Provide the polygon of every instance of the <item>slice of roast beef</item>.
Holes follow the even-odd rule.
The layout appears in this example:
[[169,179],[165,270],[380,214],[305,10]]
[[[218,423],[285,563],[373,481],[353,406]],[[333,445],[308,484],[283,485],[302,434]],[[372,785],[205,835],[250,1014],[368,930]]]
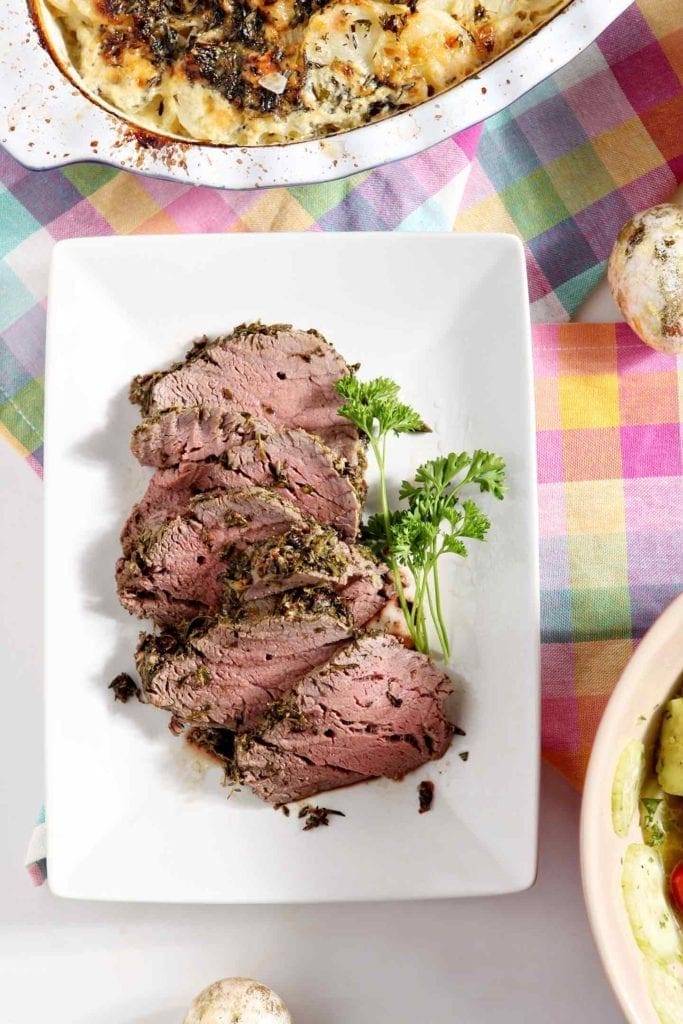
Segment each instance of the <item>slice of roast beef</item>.
[[[376,630],[374,623],[380,620],[382,610],[394,600],[395,591],[387,572],[383,575],[375,568],[375,570],[351,579],[348,584],[332,589],[327,587],[321,588],[326,592],[333,594],[338,606],[353,625],[354,629]],[[235,604],[227,604],[228,613],[235,617],[258,614],[264,615],[275,613],[284,595],[280,593],[246,602],[238,600]],[[287,591],[290,600],[297,600],[301,596],[313,595],[316,591],[315,587],[306,587],[299,590]]]
[[200,461],[212,456],[217,456],[248,441],[266,437],[274,432],[273,425],[256,419],[247,413],[218,412],[200,407],[166,409],[148,416],[134,429],[131,439],[131,451],[141,464],[162,468],[188,461]]
[[264,488],[246,488],[192,498],[187,511],[143,532],[132,551],[117,562],[116,577],[119,600],[129,612],[163,626],[180,626],[191,619],[231,610],[248,601],[258,601],[298,588],[324,585],[333,587],[357,628],[381,611],[394,590],[384,578],[386,571],[360,549],[345,543],[332,528],[323,528],[303,517],[293,504]]
[[277,805],[378,776],[398,779],[431,759],[441,758],[451,743],[453,729],[446,717],[444,705],[452,690],[451,680],[424,655],[408,649],[393,637],[369,634],[334,654],[330,661],[301,680],[287,697],[267,708],[256,730],[236,738],[234,766],[238,777],[263,799]]
[[179,625],[184,621],[219,611],[224,603],[226,587],[222,577],[228,567],[224,555],[231,550],[233,560],[238,560],[245,549],[268,538],[271,543],[294,527],[305,528],[308,523],[293,504],[266,488],[244,488],[191,498],[185,512],[142,532],[132,550],[118,561],[116,568],[117,592],[122,605],[134,615],[150,619],[159,625]]
[[246,546],[239,543],[225,552],[225,583],[234,596],[244,600],[258,600],[296,588],[326,585],[338,590],[362,576],[375,576],[375,587],[381,585],[381,571],[378,565],[357,548],[342,541],[334,529],[321,527],[310,521],[303,526],[299,524],[276,539],[268,539]]
[[350,477],[338,471],[338,463],[331,451],[316,438],[302,430],[286,430],[261,439],[246,442],[227,453],[221,459],[184,463],[177,467],[157,471],[151,478],[145,495],[133,509],[123,529],[121,539],[124,555],[128,555],[135,546],[142,531],[153,528],[175,515],[186,511],[189,501],[198,494],[254,486],[273,488],[305,514],[323,525],[333,526],[345,537],[354,538],[358,530],[360,515],[360,500]]
[[353,466],[357,465],[360,448],[358,430],[338,413],[341,402],[334,383],[351,372],[351,368],[321,334],[314,330],[304,331],[285,325],[246,324],[235,329],[230,335],[212,340],[206,338],[194,345],[185,360],[166,370],[135,378],[130,389],[131,401],[140,405],[145,416],[168,409],[201,407],[214,413],[240,414],[246,411],[279,427],[301,428],[320,437]]
[[268,704],[279,699],[307,672],[328,660],[350,641],[354,629],[334,596],[317,589],[310,595],[285,596],[267,611],[255,606],[240,619],[220,618],[192,625],[183,633],[171,631],[142,635],[136,653],[136,664],[141,680],[144,701],[169,711],[180,721],[208,725],[218,725],[232,729],[253,725]]
[[[380,627],[374,625],[379,622],[385,608],[392,607],[396,599],[396,592],[389,571],[376,568],[374,572],[365,572],[353,577],[340,592],[339,597],[356,626],[379,631]],[[393,628],[387,632],[397,632]]]
[[322,586],[335,592],[342,606],[356,628],[364,627],[380,615],[385,606],[395,599],[395,589],[387,566],[378,564],[365,549],[340,541],[333,531],[310,525],[304,530],[297,527],[274,542],[266,541],[244,548],[236,554],[234,561],[227,557],[226,585],[239,602],[257,602],[264,610],[283,592],[297,587],[308,588]]

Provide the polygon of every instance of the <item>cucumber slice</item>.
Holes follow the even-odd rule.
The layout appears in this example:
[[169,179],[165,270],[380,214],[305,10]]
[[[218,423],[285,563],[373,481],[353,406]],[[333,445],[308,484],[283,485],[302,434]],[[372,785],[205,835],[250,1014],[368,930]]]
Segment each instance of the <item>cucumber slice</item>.
[[643,844],[632,844],[626,850],[622,875],[622,888],[626,909],[634,936],[639,947],[646,956],[662,963],[668,963],[681,959],[681,947],[679,931],[674,916],[667,903],[665,874],[661,858],[658,852]]
[[611,799],[612,815],[612,822],[615,833],[621,837],[625,837],[628,833],[632,821],[637,808],[640,790],[643,780],[645,765],[645,754],[643,742],[634,739],[629,742],[620,755],[613,780]]
[[679,973],[670,966],[665,966],[650,958],[645,958],[645,967],[650,998],[662,1024],[680,1024],[683,1020],[683,981]]

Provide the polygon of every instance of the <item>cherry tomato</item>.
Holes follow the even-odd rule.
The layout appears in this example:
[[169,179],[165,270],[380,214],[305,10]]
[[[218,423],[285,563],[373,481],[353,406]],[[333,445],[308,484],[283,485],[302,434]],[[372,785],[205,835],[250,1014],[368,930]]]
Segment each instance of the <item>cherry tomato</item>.
[[679,861],[674,868],[671,874],[670,881],[670,890],[672,902],[675,908],[679,913],[683,914],[683,861]]

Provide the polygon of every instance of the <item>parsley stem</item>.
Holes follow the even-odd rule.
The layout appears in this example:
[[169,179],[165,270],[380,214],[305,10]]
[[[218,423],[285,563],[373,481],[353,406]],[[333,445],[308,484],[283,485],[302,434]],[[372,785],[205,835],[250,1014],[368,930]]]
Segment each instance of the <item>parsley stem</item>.
[[429,649],[429,645],[426,618],[424,610],[425,604],[425,593],[428,593],[428,570],[423,568],[421,575],[415,598],[414,607],[416,619],[418,638],[417,648],[423,653],[428,653]]
[[[442,551],[436,549],[437,540],[435,537],[431,545],[430,556],[425,572],[428,581],[426,591],[430,614],[444,658],[448,660],[450,653],[448,638],[443,618],[440,597],[440,587],[437,564]],[[429,585],[429,578],[431,574],[433,587]]]
[[432,613],[435,623],[439,623],[437,628],[445,659],[449,661],[451,650],[447,630],[444,622],[441,602],[440,583],[437,555],[433,565],[434,597],[436,608],[436,616]]
[[387,561],[392,573],[395,589],[403,615],[413,643],[419,649],[418,639],[406,597],[399,569],[390,553],[391,535],[391,520],[387,493],[385,467],[386,445],[386,434],[383,434],[381,449],[377,439],[374,435],[369,435],[370,444],[378,466],[380,477],[380,498],[387,544]]
[[390,514],[386,487],[385,466],[386,436],[384,436],[381,450],[376,437],[370,435],[370,444],[377,463],[380,475],[380,497],[387,541],[388,544],[391,538],[390,527]]
[[428,583],[426,590],[431,619],[434,625],[437,635],[444,657],[447,657],[446,648],[446,643],[442,631],[441,625],[439,621],[436,609],[435,600],[431,588]]

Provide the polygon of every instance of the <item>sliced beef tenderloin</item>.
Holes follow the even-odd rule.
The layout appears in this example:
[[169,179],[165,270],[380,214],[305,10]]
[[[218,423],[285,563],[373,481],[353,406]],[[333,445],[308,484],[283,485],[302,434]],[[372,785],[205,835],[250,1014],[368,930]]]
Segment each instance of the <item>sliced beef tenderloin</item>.
[[252,726],[269,703],[278,700],[306,673],[335,655],[353,636],[353,627],[336,598],[321,591],[309,595],[285,596],[274,607],[264,610],[256,606],[240,619],[220,618],[194,624],[183,633],[171,631],[142,635],[136,653],[136,663],[142,684],[143,699],[156,706],[170,711],[176,720],[205,725],[217,725],[233,729]]
[[263,609],[269,608],[280,594],[295,587],[310,588],[321,586],[333,591],[356,628],[360,629],[379,616],[384,608],[395,599],[395,590],[391,576],[386,566],[377,563],[366,549],[340,541],[331,530],[313,526],[305,530],[296,528],[273,543],[266,541],[242,550],[225,574],[226,585],[240,602],[256,602]]
[[143,532],[131,552],[117,562],[116,577],[119,600],[129,612],[163,626],[179,626],[194,618],[236,609],[246,602],[260,601],[298,588],[324,585],[335,589],[355,625],[360,628],[383,608],[393,592],[384,577],[386,570],[358,548],[341,540],[336,532],[304,518],[294,505],[270,490],[249,487],[193,498],[187,511]]
[[356,626],[379,631],[381,627],[375,626],[386,607],[393,605],[396,593],[390,573],[385,569],[375,567],[374,571],[363,572],[352,578],[342,589],[339,594],[340,599]]
[[179,625],[184,621],[218,612],[223,606],[226,588],[222,578],[229,566],[224,557],[227,550],[235,561],[253,544],[259,545],[267,539],[271,543],[294,527],[305,528],[307,522],[293,504],[268,489],[254,488],[228,490],[215,495],[200,495],[190,500],[186,511],[142,532],[132,550],[118,561],[116,568],[117,592],[122,605],[134,615],[150,619],[159,625]]
[[339,415],[340,399],[334,383],[352,370],[319,332],[297,330],[288,325],[245,324],[235,329],[230,335],[212,340],[205,339],[195,344],[184,361],[166,370],[135,378],[130,389],[131,401],[140,405],[145,416],[168,409],[192,407],[238,415],[246,411],[279,427],[298,427],[323,438],[327,444],[353,466],[357,464],[360,451],[359,435],[355,427]]
[[326,585],[338,590],[361,576],[374,576],[379,586],[381,570],[375,562],[363,554],[361,550],[342,541],[334,529],[322,527],[310,521],[304,526],[296,526],[276,539],[268,539],[245,547],[239,543],[225,552],[225,583],[234,596],[244,600],[258,600],[296,588]]
[[237,738],[234,763],[236,774],[263,799],[277,805],[378,776],[398,779],[431,759],[441,758],[448,748],[454,731],[443,709],[452,688],[449,678],[424,655],[407,649],[396,638],[370,634],[336,653],[327,664],[312,671],[297,684],[289,695],[267,709],[256,730]]
[[265,421],[259,421],[247,413],[218,412],[199,407],[169,409],[149,415],[134,429],[131,439],[131,452],[141,464],[162,468],[188,461],[200,461],[209,457],[218,456],[249,441],[267,437],[274,432],[273,426]]
[[[372,571],[351,579],[347,584],[335,588],[321,587],[324,592],[333,594],[338,606],[353,624],[354,630],[376,630],[374,622],[378,620],[384,607],[392,602],[395,592],[388,576],[375,567]],[[278,607],[284,595],[280,593],[250,601],[238,600],[233,604],[227,604],[227,612],[233,616],[260,614],[272,614]],[[300,590],[287,591],[291,600],[297,600],[300,595],[310,595],[316,592],[316,587],[305,587]]]
[[357,534],[360,517],[360,499],[350,477],[338,471],[338,463],[330,450],[317,439],[302,430],[288,430],[276,433],[267,438],[247,442],[225,454],[221,459],[184,463],[177,467],[159,470],[152,476],[145,495],[133,509],[123,529],[121,539],[124,555],[129,554],[136,544],[142,531],[153,528],[175,515],[186,511],[189,501],[198,494],[252,486],[269,487],[291,502],[301,511],[323,525],[332,526],[345,537],[352,538]]

